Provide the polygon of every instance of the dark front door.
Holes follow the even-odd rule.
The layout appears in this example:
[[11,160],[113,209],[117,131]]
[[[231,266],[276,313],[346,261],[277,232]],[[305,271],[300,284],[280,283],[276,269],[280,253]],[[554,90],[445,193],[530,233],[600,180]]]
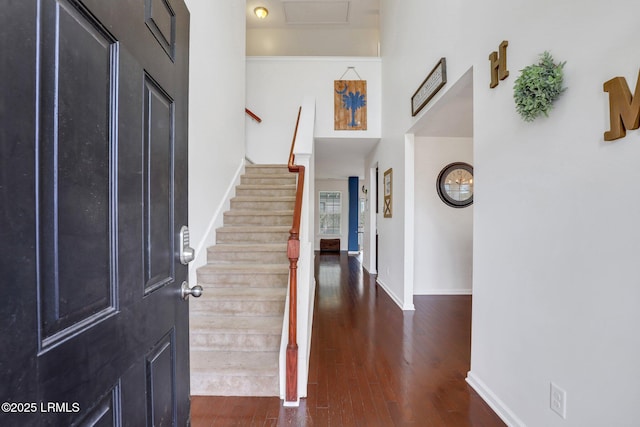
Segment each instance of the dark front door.
[[1,0],[0,21],[0,383],[0,426],[185,426],[189,419],[188,303],[180,298],[180,288],[187,275],[187,267],[179,262],[180,227],[187,222],[187,115],[189,18],[183,0]]

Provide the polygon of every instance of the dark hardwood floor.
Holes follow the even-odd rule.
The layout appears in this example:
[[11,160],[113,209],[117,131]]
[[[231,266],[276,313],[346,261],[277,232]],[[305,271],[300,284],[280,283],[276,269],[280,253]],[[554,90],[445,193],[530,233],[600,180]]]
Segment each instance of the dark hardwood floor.
[[415,312],[403,312],[375,282],[375,278],[363,271],[357,258],[344,255],[323,254],[316,256],[316,276],[317,282],[308,391],[308,398],[302,399],[299,408],[283,408],[279,398],[208,397],[192,396],[192,427],[227,426],[367,426],[501,426],[505,425],[464,380],[470,364],[471,296],[418,296],[414,298]]

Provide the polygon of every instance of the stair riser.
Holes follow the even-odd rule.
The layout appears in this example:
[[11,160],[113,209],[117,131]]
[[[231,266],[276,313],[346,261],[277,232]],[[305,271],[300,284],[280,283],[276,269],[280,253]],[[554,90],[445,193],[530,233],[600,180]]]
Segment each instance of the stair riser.
[[195,332],[191,330],[190,335],[190,343],[192,351],[279,351],[281,335],[253,334],[244,334]]
[[245,168],[245,174],[286,174],[290,173],[287,166],[280,166],[276,167],[255,165],[247,165]]
[[241,184],[258,185],[296,185],[296,180],[295,176],[288,177],[281,176],[267,177],[264,175],[260,177],[255,177],[244,175],[241,178]]
[[286,215],[235,215],[228,213],[224,213],[224,225],[239,226],[255,226],[253,225],[262,226],[266,225],[283,226],[292,226],[292,216]]
[[247,201],[231,200],[230,204],[233,211],[234,209],[241,210],[259,210],[263,211],[270,210],[293,210],[295,205],[295,200],[287,201]]
[[228,264],[236,262],[251,263],[287,263],[288,259],[285,251],[281,252],[253,252],[249,250],[245,252],[229,252],[208,250],[208,262],[214,264],[218,263],[223,264]]
[[249,316],[261,316],[263,315],[274,316],[283,314],[285,305],[284,300],[276,301],[256,301],[226,300],[203,301],[201,297],[198,303],[190,307],[190,312],[195,314],[200,313],[207,315],[215,314],[225,316],[229,315],[234,316],[238,315]]
[[285,196],[290,197],[295,197],[296,190],[288,188],[261,189],[253,188],[245,188],[237,187],[236,190],[236,196],[250,196],[273,197],[281,197]]
[[217,273],[202,273],[198,272],[198,283],[204,287],[250,286],[261,287],[286,287],[288,283],[288,273],[282,274],[239,274]]
[[224,233],[218,232],[216,235],[216,239],[217,243],[267,243],[286,242],[289,237],[289,232],[262,232],[246,233],[242,232]]
[[199,373],[191,376],[191,395],[198,395],[237,396],[279,396],[279,380],[278,376],[263,376],[259,377],[249,376],[218,376]]

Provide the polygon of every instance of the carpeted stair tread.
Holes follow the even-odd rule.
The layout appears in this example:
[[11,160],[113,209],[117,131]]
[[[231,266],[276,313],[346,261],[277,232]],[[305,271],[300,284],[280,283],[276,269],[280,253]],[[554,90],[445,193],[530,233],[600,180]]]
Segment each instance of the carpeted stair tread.
[[280,334],[282,330],[283,316],[217,316],[201,315],[191,320],[190,327],[196,333],[209,332],[214,333],[275,334]]
[[227,215],[234,216],[258,216],[262,215],[271,216],[290,216],[292,221],[293,215],[293,210],[262,210],[240,209],[235,209],[224,213],[226,217]]
[[206,299],[214,299],[218,301],[231,301],[235,300],[248,301],[278,301],[286,297],[286,288],[269,288],[247,287],[241,288],[210,288],[200,297],[200,301],[206,301]]
[[224,226],[216,230],[217,233],[244,233],[277,232],[286,232],[290,231],[291,227],[289,226]]
[[210,273],[214,272],[223,273],[230,273],[235,274],[248,272],[258,274],[281,274],[284,272],[288,272],[289,268],[289,264],[268,264],[246,263],[236,263],[232,264],[207,264],[199,269],[204,273]]
[[262,171],[265,173],[290,173],[288,169],[288,165],[282,164],[250,164],[245,166],[245,173],[254,173],[257,171]]
[[209,252],[224,252],[245,251],[249,250],[263,252],[281,251],[282,250],[286,251],[287,243],[275,242],[277,243],[234,243],[215,245],[208,248]]
[[275,174],[268,174],[264,175],[245,175],[241,176],[241,184],[271,184],[294,185],[296,182],[295,177],[290,177],[285,175]]
[[277,368],[279,361],[279,351],[251,352],[234,351],[234,352],[199,351],[194,353],[191,359],[191,369],[197,373],[204,371],[209,374],[215,374],[239,376],[277,376],[278,373]]
[[[257,173],[245,174],[240,177],[253,178],[280,178],[295,182],[297,176],[288,172],[275,172],[273,173]],[[245,183],[240,183],[243,184]]]
[[295,196],[261,196],[251,195],[249,196],[236,196],[231,199],[233,201],[289,201],[295,201]]
[[213,287],[236,287],[240,286],[249,287],[286,287],[288,279],[289,269],[287,264],[264,264],[248,263],[244,264],[230,263],[217,263],[215,264],[207,264],[197,270],[198,283],[206,289]]
[[286,253],[287,247],[287,243],[248,243],[239,242],[235,243],[228,243],[220,244],[207,248],[207,262],[211,264],[223,264],[246,263],[266,264],[281,263],[287,263],[288,259]]
[[236,186],[236,190],[250,189],[263,190],[267,191],[272,190],[288,190],[294,192],[296,191],[296,184],[240,184]]

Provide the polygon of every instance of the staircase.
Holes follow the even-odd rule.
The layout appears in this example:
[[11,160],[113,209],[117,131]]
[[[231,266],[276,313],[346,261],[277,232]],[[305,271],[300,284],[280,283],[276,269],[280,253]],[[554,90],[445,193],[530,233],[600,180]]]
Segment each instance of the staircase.
[[208,263],[197,270],[198,284],[205,288],[202,297],[190,303],[191,391],[193,395],[248,396],[279,396],[279,354],[288,278],[287,242],[292,221],[296,189],[296,174],[290,174],[286,165],[247,165],[228,212],[224,212],[224,226],[216,230],[216,245],[208,248]]

